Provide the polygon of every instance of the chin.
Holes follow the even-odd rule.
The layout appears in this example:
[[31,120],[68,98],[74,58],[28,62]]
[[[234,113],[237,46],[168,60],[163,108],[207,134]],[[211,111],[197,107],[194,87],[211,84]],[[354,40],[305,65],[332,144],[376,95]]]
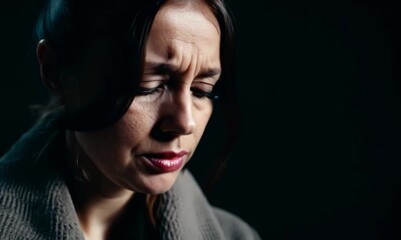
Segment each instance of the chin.
[[147,194],[153,195],[162,194],[170,190],[173,185],[174,184],[171,184],[167,185],[163,185],[157,186],[145,187],[142,192],[146,194]]
[[171,189],[171,188],[174,184],[177,178],[177,173],[166,173],[168,174],[163,174],[149,177],[145,180],[144,180],[142,185],[138,190],[143,193],[148,194],[155,195],[164,193]]

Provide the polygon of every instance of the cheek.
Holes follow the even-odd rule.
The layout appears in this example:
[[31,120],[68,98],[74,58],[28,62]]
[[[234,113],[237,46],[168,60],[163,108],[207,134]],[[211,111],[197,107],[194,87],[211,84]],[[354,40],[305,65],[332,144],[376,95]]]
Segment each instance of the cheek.
[[197,126],[195,134],[196,134],[196,139],[198,143],[199,141],[202,136],[209,121],[212,113],[212,107],[209,109],[198,113],[196,117],[197,121]]
[[143,105],[136,103],[134,100],[129,109],[116,125],[117,130],[116,130],[119,134],[122,144],[128,143],[132,148],[133,142],[139,142],[143,140],[149,136],[152,128],[157,120],[156,113],[155,109],[151,107],[153,106],[146,107]]
[[75,133],[77,141],[82,149],[88,156],[91,159],[95,162],[100,162],[104,159],[108,159],[115,155],[115,152],[111,150],[114,149],[114,140],[113,142],[114,137],[112,131],[107,131],[85,132],[77,132]]
[[138,146],[144,142],[149,135],[154,119],[152,111],[146,111],[142,109],[139,109],[133,104],[122,118],[111,127],[107,129],[93,132],[77,132],[76,136],[79,143],[92,160],[98,161],[104,158],[111,158],[109,157],[124,159]]

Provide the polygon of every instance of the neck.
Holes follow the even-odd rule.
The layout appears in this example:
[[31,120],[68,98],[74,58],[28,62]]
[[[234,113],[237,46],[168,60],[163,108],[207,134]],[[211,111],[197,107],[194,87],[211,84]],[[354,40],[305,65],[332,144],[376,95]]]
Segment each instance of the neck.
[[[104,176],[91,160],[77,147],[73,133],[67,133],[67,148],[69,153],[77,153],[79,150],[79,164],[77,164],[77,154],[70,154],[68,162],[70,163],[70,168],[69,186],[71,194],[81,227],[87,239],[104,239],[111,227],[121,215],[135,193],[117,185]],[[76,177],[82,175],[82,168],[89,175],[86,177]]]
[[101,191],[97,190],[98,185],[91,182],[83,183],[75,180],[72,187],[74,189],[71,193],[75,208],[83,231],[88,235],[92,235],[92,233],[103,233],[105,236],[111,227],[123,213],[133,195],[133,192],[121,190],[113,193]]
[[81,227],[83,231],[86,236],[98,236],[93,239],[102,239],[106,237],[110,231],[112,227],[117,221],[124,211],[130,199],[126,197],[112,198],[104,198],[100,196],[92,196],[89,198],[76,204],[76,209],[78,217]]

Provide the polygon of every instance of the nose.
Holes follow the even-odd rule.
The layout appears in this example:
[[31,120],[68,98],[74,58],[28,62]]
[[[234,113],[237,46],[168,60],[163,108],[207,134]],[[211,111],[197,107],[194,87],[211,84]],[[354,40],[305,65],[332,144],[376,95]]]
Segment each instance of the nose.
[[192,134],[196,126],[196,122],[194,117],[193,108],[192,97],[190,91],[182,91],[184,92],[178,93],[170,98],[167,103],[162,106],[163,117],[160,128],[162,132],[171,134],[176,135],[188,135]]

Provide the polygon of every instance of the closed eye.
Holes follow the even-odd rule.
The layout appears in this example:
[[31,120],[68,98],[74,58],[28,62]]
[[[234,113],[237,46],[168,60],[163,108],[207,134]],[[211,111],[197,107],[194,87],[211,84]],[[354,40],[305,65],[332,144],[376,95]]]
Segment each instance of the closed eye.
[[201,89],[194,87],[192,87],[191,90],[194,96],[198,98],[208,98],[213,100],[215,98],[215,94],[214,96],[213,91],[205,91]]
[[159,82],[157,86],[155,87],[150,87],[138,86],[136,90],[136,95],[142,96],[149,95],[156,93],[158,93],[165,89],[166,89],[166,84],[162,81],[157,81]]
[[[136,91],[136,95],[139,96],[143,96],[155,94],[169,89],[173,87],[174,86],[168,86],[172,84],[172,82],[167,80],[149,80],[145,81],[141,81],[140,85],[137,87]],[[213,90],[213,84],[201,81],[195,81],[191,87],[190,88],[191,91],[193,96],[199,99],[203,99],[207,98],[212,100],[216,100],[218,98],[217,97]]]

